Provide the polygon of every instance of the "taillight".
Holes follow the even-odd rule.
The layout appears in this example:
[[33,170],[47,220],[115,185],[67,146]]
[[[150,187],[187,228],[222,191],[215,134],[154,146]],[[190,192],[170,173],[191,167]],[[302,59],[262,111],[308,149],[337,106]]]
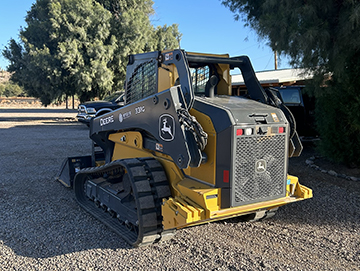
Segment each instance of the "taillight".
[[248,136],[253,134],[253,128],[245,128],[243,129],[237,129],[236,131],[236,135],[239,136],[246,135]]
[[229,170],[223,170],[223,182],[225,183],[229,183]]
[[244,129],[245,131],[245,135],[252,135],[253,133],[253,129],[251,128],[246,128]]

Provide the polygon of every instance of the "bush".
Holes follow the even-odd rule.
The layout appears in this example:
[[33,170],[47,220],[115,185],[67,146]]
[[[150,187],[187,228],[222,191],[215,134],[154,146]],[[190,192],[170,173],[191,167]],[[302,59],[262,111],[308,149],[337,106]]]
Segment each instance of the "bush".
[[349,165],[360,165],[360,93],[351,81],[357,80],[357,77],[351,78],[341,78],[341,80],[333,76],[332,80],[327,82],[327,86],[318,92],[316,99],[316,116],[317,128],[321,136],[320,151],[332,160],[338,162],[343,162]]
[[5,90],[5,84],[0,84],[0,97],[4,95],[3,94]]
[[9,83],[1,84],[0,85],[0,96],[12,97],[25,96],[25,94],[24,89],[17,84],[16,84],[12,82],[7,82]]

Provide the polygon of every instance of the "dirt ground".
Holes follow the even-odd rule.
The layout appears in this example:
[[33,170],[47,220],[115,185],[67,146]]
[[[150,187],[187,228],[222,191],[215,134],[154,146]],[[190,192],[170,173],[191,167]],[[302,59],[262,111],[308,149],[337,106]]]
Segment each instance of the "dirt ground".
[[316,170],[306,165],[306,161],[315,157],[314,163],[322,169],[326,171],[334,171],[338,174],[341,175],[341,174],[353,177],[360,178],[360,168],[350,168],[344,164],[340,164],[333,162],[329,160],[325,157],[321,156],[317,150],[316,143],[307,142],[303,144],[304,149],[300,157],[292,158],[290,159],[289,168],[289,172],[294,175],[297,176],[304,173],[310,175],[315,179],[348,189],[350,191],[354,190],[356,191],[360,191],[360,181],[354,181],[346,180],[342,178],[338,177],[334,177],[328,174],[321,172],[321,170]]
[[[0,270],[264,270],[360,270],[360,183],[325,174],[308,166],[306,160],[317,154],[312,145],[307,144],[301,157],[290,159],[289,173],[299,177],[301,183],[313,189],[314,198],[283,206],[272,219],[253,223],[247,222],[241,223],[238,218],[179,230],[172,240],[147,247],[133,249],[113,232],[79,207],[74,198],[73,191],[61,185],[55,178],[65,157],[69,156],[89,154],[91,150],[88,127],[75,121],[76,111],[56,108],[0,108]],[[349,169],[345,166],[332,164],[322,157],[313,161],[324,168],[360,178],[358,169]]]

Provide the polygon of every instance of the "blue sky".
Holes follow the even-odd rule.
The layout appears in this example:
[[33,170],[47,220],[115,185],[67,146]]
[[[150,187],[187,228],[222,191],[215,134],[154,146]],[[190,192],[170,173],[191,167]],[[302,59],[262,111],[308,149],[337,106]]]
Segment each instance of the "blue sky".
[[[248,55],[250,58],[256,71],[270,70],[274,69],[274,57],[270,48],[266,45],[266,41],[259,40],[255,32],[248,27],[244,27],[244,22],[240,21],[235,21],[233,14],[229,9],[222,5],[220,0],[183,0],[179,1],[171,0],[154,0],[155,15],[150,19],[154,25],[160,25],[177,23],[182,34],[181,47],[187,51],[211,53],[227,53],[231,56]],[[0,12],[0,51],[6,46],[11,38],[18,39],[19,29],[26,26],[24,18],[31,6],[37,0],[13,0],[3,3]],[[290,67],[286,58],[283,58],[278,65],[278,68],[288,68]],[[1,54],[0,59],[0,68],[5,69],[8,63]]]

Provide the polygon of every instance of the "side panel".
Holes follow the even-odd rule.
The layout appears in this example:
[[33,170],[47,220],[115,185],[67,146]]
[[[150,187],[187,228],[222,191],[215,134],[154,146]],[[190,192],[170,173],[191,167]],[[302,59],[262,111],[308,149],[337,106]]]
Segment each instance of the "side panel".
[[201,125],[204,130],[208,135],[207,144],[203,152],[206,156],[206,162],[201,164],[199,167],[189,167],[186,169],[184,169],[185,174],[192,177],[203,181],[211,185],[215,186],[216,182],[216,168],[217,160],[216,162],[217,152],[216,148],[217,144],[217,134],[210,117],[194,109],[190,110],[190,114],[196,118],[196,119]]
[[231,176],[232,152],[232,127],[230,127],[225,130],[220,132],[217,139],[217,155],[216,162],[217,160],[216,177],[217,181],[216,182],[216,186],[222,188],[229,188],[231,184],[230,180]]
[[[212,141],[214,145],[211,148],[211,152],[209,152],[210,148],[207,146],[205,150],[209,158],[214,155],[213,159],[208,160],[205,164],[203,164],[197,169],[191,169],[191,173],[197,172],[196,178],[200,179],[213,185],[218,188],[221,188],[221,208],[227,208],[231,206],[231,191],[230,187],[231,183],[230,181],[231,175],[232,143],[231,139],[232,135],[232,127],[235,123],[231,113],[225,108],[214,103],[208,103],[206,99],[195,98],[194,108],[204,115],[211,121],[212,127],[211,131],[215,136],[213,142],[209,134],[208,146]],[[214,172],[214,179],[203,178],[208,176],[210,172]],[[203,127],[207,126],[206,122],[199,119],[200,123]],[[204,130],[208,133],[209,133],[209,130]]]
[[232,158],[232,127],[230,127],[225,130],[219,133],[217,143],[217,147],[218,153],[217,158],[216,179],[216,187],[221,187],[221,208],[227,208],[231,206],[231,187],[232,173],[231,168],[233,156]]
[[177,70],[174,64],[167,65],[161,64],[161,65],[158,69],[158,92],[160,92],[170,88],[174,86],[176,81],[179,77]]

